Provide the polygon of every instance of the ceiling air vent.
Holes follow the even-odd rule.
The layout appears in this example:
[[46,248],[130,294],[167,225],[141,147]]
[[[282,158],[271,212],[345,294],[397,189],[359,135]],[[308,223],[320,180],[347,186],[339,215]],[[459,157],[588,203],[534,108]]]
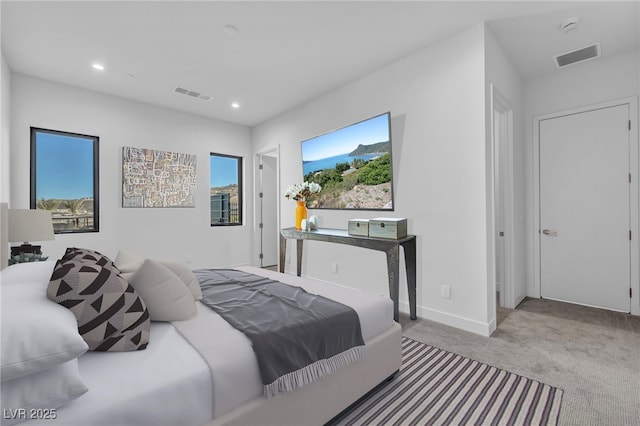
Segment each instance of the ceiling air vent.
[[212,96],[207,95],[194,91],[180,87],[175,87],[174,92],[188,96],[195,98],[200,99],[204,101],[208,101],[212,99]]
[[600,57],[600,44],[596,42],[596,44],[572,51],[559,55],[555,56],[554,58],[557,68],[561,68],[581,62]]

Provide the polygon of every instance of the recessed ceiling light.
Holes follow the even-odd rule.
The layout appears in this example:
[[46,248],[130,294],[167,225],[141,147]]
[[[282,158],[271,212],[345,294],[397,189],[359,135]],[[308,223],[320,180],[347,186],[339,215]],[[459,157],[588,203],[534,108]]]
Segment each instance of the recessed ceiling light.
[[236,26],[232,25],[225,25],[223,28],[224,31],[227,36],[234,36],[238,34],[239,33],[239,29]]
[[231,105],[232,108],[237,109],[240,107],[240,104],[236,102],[233,102]]
[[95,69],[100,71],[104,71],[105,67],[101,64],[97,63],[93,63],[92,66]]

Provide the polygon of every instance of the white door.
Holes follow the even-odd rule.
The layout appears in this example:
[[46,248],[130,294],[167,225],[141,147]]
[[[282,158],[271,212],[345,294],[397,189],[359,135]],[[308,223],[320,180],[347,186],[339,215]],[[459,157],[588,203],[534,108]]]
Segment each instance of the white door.
[[506,127],[505,122],[506,118],[504,113],[494,110],[494,174],[495,226],[496,230],[495,241],[496,263],[496,287],[499,293],[499,305],[506,308],[505,291],[505,272],[504,217],[504,186],[503,182],[504,174],[503,170],[504,152],[503,146],[506,141],[503,139]]
[[624,104],[539,121],[540,195],[540,271],[542,297],[626,312],[630,312],[630,188],[629,179],[630,164],[629,104]]
[[259,215],[261,267],[273,266],[277,264],[279,250],[278,243],[277,204],[278,199],[277,176],[277,159],[275,151],[274,154],[260,154],[260,163],[262,167],[259,171],[260,179],[259,206]]
[[492,126],[493,148],[494,189],[495,257],[495,276],[496,288],[500,293],[499,306],[514,309],[524,298],[526,294],[525,279],[516,278],[516,231],[515,196],[514,187],[515,183],[513,147],[513,109],[510,103],[493,84],[491,88],[493,120]]

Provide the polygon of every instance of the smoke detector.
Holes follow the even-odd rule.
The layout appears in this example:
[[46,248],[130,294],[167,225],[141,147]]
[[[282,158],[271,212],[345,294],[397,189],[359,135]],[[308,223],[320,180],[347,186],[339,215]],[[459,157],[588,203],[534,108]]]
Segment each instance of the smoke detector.
[[554,55],[554,60],[557,68],[560,69],[570,65],[583,62],[600,57],[601,55],[600,42],[592,45],[568,52],[555,56]]
[[567,19],[560,25],[559,29],[566,35],[578,29],[579,19],[578,17],[571,17]]
[[239,28],[233,25],[225,25],[223,28],[224,33],[228,36],[231,37],[235,36],[239,34]]
[[212,98],[212,96],[200,93],[196,91],[191,90],[180,87],[175,87],[174,92],[195,98],[205,101],[210,101]]

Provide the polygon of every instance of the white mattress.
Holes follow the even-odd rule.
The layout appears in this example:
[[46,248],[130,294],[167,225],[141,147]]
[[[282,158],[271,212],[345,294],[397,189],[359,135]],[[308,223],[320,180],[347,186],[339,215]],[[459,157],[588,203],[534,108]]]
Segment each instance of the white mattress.
[[[24,425],[62,425],[66,426],[113,425],[201,425],[257,397],[262,397],[263,388],[255,356],[248,338],[207,307],[198,303],[198,315],[195,319],[174,323],[186,337],[181,336],[171,323],[152,322],[149,346],[144,351],[117,353],[88,353],[79,358],[80,372],[90,391],[68,405],[57,410],[57,419],[39,422],[31,421]],[[324,296],[353,307],[359,315],[364,342],[390,328],[393,323],[393,303],[388,297],[296,276],[250,267],[237,267],[241,270],[299,286],[312,293]],[[205,341],[215,353],[215,359],[211,369],[193,346],[187,342],[191,337]],[[187,332],[177,323],[190,323]],[[199,336],[188,336],[189,330]]]
[[107,426],[154,425],[202,425],[212,418],[212,388],[209,367],[198,353],[176,330],[170,323],[151,322],[150,344],[143,351],[111,353],[105,352],[88,352],[79,358],[80,373],[89,391],[66,406],[57,409],[57,418],[23,423],[27,425],[53,425],[76,426],[103,425]]

